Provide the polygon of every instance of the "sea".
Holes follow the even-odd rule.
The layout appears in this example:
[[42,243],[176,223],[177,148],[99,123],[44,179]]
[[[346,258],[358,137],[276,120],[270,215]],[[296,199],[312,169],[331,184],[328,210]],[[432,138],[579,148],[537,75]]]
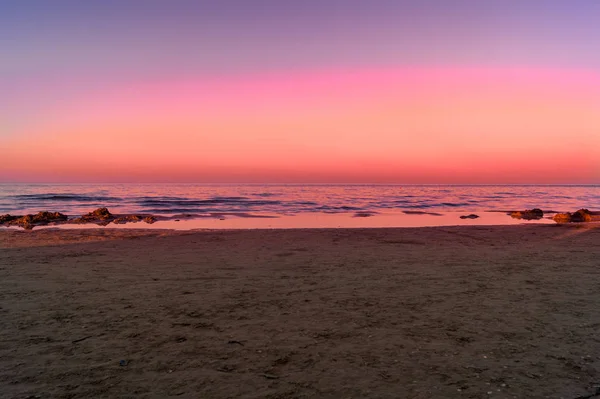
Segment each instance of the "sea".
[[[600,185],[334,185],[304,185],[296,184],[274,185],[237,184],[0,184],[0,214],[20,215],[42,211],[56,211],[72,216],[79,216],[100,207],[106,207],[114,214],[152,214],[175,219],[180,216],[190,219],[204,220],[204,225],[180,224],[189,227],[213,227],[218,224],[206,219],[252,219],[252,221],[236,222],[244,227],[341,227],[349,224],[353,227],[379,227],[460,224],[468,223],[491,224],[509,224],[515,222],[505,215],[507,211],[540,208],[547,212],[574,211],[581,208],[600,211]],[[462,221],[457,216],[471,213],[482,214],[482,221]],[[375,219],[359,217],[362,221],[340,222],[358,216],[373,216]],[[236,227],[235,223],[220,223],[226,227]],[[273,220],[292,220],[291,225]],[[396,215],[396,222],[390,221],[390,215]],[[271,221],[260,221],[263,217]]]

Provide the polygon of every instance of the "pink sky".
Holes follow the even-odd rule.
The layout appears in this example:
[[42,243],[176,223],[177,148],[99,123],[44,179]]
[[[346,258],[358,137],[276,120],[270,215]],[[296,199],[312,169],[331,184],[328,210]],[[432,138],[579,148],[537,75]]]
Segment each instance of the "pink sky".
[[[581,69],[509,68],[375,68],[333,69],[214,78],[143,82],[107,87],[83,93],[65,88],[65,96],[13,127],[2,140],[3,156],[0,181],[119,181],[236,182],[461,183],[600,183],[600,73]],[[36,89],[23,90],[18,101],[35,101]]]

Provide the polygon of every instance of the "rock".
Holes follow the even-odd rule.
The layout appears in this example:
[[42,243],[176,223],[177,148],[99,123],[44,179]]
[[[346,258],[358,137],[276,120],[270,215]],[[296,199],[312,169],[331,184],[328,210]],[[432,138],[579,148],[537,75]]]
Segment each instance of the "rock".
[[14,220],[19,218],[21,216],[13,216],[9,214],[4,214],[6,215],[0,215],[0,224],[3,224],[8,223]]
[[584,222],[591,222],[592,220],[591,212],[587,209],[579,209],[579,210],[572,214],[571,215],[571,222],[579,222],[577,223]]
[[532,217],[537,218],[541,218],[544,216],[544,212],[540,209],[538,208],[534,208],[530,210],[526,210],[525,212]]
[[115,216],[111,214],[107,208],[103,207],[104,208],[99,208],[89,213],[78,218],[72,220],[71,223],[81,224],[86,223],[93,223],[101,225],[108,225],[111,221],[115,219]]
[[42,223],[46,223],[60,221],[65,221],[69,218],[65,215],[59,212],[51,212],[43,211],[45,212],[40,212],[32,217],[34,223],[38,224]]
[[557,213],[553,218],[554,221],[558,223],[571,223],[569,222],[578,223],[589,222],[593,221],[592,215],[595,214],[586,209],[581,209],[573,213]]
[[130,222],[136,223],[142,220],[142,217],[138,215],[126,215],[115,218],[112,223],[119,224],[124,224]]
[[542,218],[544,214],[542,210],[538,208],[535,208],[530,210],[520,211],[510,212],[509,215],[513,218],[517,219],[532,220],[538,220]]
[[556,222],[560,224],[564,223],[568,223],[571,222],[571,213],[558,213],[554,215],[553,220]]
[[99,208],[88,214],[87,216],[92,217],[94,217],[98,219],[106,219],[113,218],[113,216],[106,207],[102,207],[104,208]]
[[25,229],[30,230],[34,227],[32,223],[33,221],[33,215],[26,215],[22,217],[11,222],[11,225],[17,225],[22,227]]
[[157,218],[153,215],[114,215],[106,208],[98,208],[92,212],[72,220],[68,220],[68,216],[58,212],[40,212],[34,215],[32,214],[22,216],[4,215],[0,215],[0,225],[13,226],[19,226],[25,229],[31,229],[39,225],[72,223],[77,224],[93,223],[102,226],[106,226],[112,222],[116,224],[123,224],[131,222],[138,222],[143,221],[149,224],[156,222]]
[[479,218],[479,216],[475,214],[471,214],[467,215],[461,215],[460,218],[463,219],[475,219]]
[[30,214],[22,216],[17,216],[5,215],[0,217],[0,221],[1,220],[5,221],[0,223],[4,223],[10,226],[19,226],[29,230],[34,228],[35,226],[46,225],[50,223],[58,223],[66,221],[68,217],[62,213],[56,212],[50,212],[44,211],[34,215]]
[[374,215],[373,213],[365,212],[356,212],[353,217],[370,217]]
[[70,223],[82,224],[85,223],[92,223],[104,226],[111,223],[119,224],[134,223],[143,221],[151,224],[158,220],[152,215],[138,215],[134,214],[126,215],[114,215],[106,208],[99,208],[94,211],[75,219],[71,220]]

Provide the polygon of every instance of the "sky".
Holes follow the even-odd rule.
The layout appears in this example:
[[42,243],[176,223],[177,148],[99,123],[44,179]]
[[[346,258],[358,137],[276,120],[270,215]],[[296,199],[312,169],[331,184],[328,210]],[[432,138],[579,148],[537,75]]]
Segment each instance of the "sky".
[[600,0],[414,0],[324,0],[116,1],[0,0],[0,182],[118,182],[487,184],[600,184]]

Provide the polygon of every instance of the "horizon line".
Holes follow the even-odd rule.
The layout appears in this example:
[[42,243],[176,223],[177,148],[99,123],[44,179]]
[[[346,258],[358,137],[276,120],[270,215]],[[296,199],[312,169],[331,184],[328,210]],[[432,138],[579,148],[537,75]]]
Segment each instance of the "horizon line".
[[246,186],[345,186],[600,186],[600,182],[592,183],[371,183],[367,182],[353,183],[331,182],[326,183],[312,182],[286,182],[282,183],[264,182],[253,183],[235,182],[167,182],[163,181],[155,182],[137,182],[133,181],[127,182],[85,182],[81,181],[65,182],[8,182],[0,181],[0,185],[9,185],[13,184],[20,185],[97,185],[124,184],[137,184],[150,185],[154,184],[163,185],[204,185],[208,186],[213,185]]

